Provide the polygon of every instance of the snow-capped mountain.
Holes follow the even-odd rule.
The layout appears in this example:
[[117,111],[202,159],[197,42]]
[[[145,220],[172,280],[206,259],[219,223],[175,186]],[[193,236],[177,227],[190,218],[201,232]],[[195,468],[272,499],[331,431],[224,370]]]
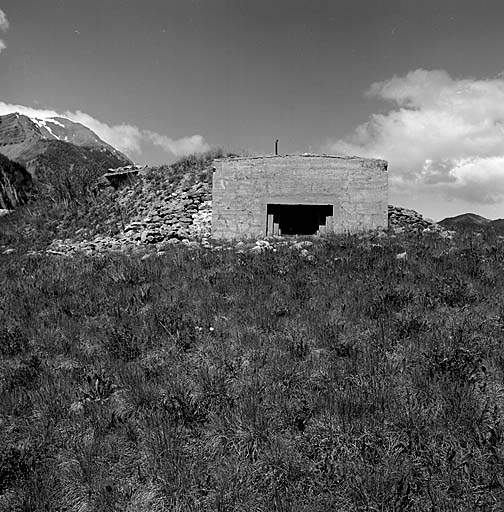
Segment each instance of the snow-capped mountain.
[[81,124],[62,117],[53,117],[44,119],[34,118],[30,118],[33,123],[36,124],[43,136],[48,139],[53,139],[68,142],[81,146],[89,146],[106,147],[110,149],[116,150],[97,136],[92,130]]
[[0,152],[14,160],[26,163],[43,150],[46,141],[60,141],[82,147],[104,149],[108,150],[121,161],[121,165],[126,165],[132,162],[127,157],[97,136],[92,130],[81,124],[62,117],[55,117],[42,119],[29,117],[18,113],[13,113],[0,117]]
[[81,124],[62,117],[55,117],[43,119],[33,118],[17,113],[13,113],[0,117],[0,153],[15,161],[23,164],[33,177],[43,180],[43,174],[51,169],[61,171],[67,169],[71,171],[78,168],[92,168],[97,172],[102,168],[104,173],[108,169],[132,164],[130,159],[97,136],[92,130]]

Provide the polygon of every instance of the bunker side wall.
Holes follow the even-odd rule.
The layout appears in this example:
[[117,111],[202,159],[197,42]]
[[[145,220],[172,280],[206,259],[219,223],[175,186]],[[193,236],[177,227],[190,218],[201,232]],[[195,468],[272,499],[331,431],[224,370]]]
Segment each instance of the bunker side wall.
[[353,158],[300,157],[235,159],[216,161],[213,179],[213,192],[212,237],[218,239],[231,239],[266,236],[267,203],[292,204],[333,204],[334,208],[332,232],[354,232],[387,226],[388,184],[386,165],[384,161]]

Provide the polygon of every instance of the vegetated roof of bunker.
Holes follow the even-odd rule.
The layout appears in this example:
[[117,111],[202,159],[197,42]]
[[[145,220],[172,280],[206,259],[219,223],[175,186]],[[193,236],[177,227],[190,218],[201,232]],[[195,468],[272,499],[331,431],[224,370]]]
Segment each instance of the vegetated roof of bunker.
[[215,159],[214,161],[245,160],[271,159],[286,158],[296,158],[300,157],[313,158],[327,158],[347,160],[354,160],[373,161],[379,163],[389,163],[385,160],[376,158],[370,158],[362,157],[354,155],[353,156],[341,155],[320,154],[312,153],[302,153],[300,154],[290,154],[268,155],[242,156],[232,156],[220,158]]

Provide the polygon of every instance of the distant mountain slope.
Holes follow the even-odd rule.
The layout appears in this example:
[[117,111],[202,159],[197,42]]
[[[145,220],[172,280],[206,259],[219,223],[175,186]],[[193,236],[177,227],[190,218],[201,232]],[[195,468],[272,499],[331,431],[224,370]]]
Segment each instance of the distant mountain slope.
[[106,147],[115,151],[113,147],[109,145],[102,140],[91,130],[82,124],[74,122],[62,117],[52,117],[54,118],[43,119],[33,118],[32,120],[39,128],[44,137],[50,139],[55,139],[75,144],[81,146],[89,146]]
[[12,209],[24,203],[29,197],[32,191],[32,180],[30,175],[22,165],[12,161],[0,153],[0,209]]
[[500,218],[501,219],[496,219],[489,222],[489,226],[496,230],[500,232],[504,231],[504,219]]
[[44,152],[33,159],[27,162],[27,167],[40,185],[59,189],[63,186],[67,188],[72,185],[76,194],[81,195],[100,177],[111,168],[116,168],[124,165],[122,160],[107,149],[96,147],[83,147],[61,141],[48,141]]
[[40,188],[50,193],[54,199],[54,192],[60,196],[65,187],[64,197],[79,195],[85,191],[94,181],[110,169],[132,164],[131,160],[111,146],[103,141],[90,129],[82,125],[60,117],[48,119],[32,119],[26,116],[15,113],[0,117],[0,153],[24,165]]
[[485,226],[492,221],[491,220],[481,216],[473,213],[465,213],[460,215],[443,219],[438,223],[447,229],[468,228],[480,228]]
[[0,117],[0,152],[12,159],[22,162],[28,162],[45,151],[48,142],[55,141],[67,142],[77,146],[105,150],[111,153],[125,165],[132,162],[126,156],[102,140],[91,130],[83,125],[61,117],[56,117],[45,119],[30,118],[24,115],[14,113]]
[[466,213],[453,217],[446,218],[438,223],[448,230],[471,231],[478,231],[490,229],[500,233],[504,233],[504,219],[499,219],[491,220],[473,213]]

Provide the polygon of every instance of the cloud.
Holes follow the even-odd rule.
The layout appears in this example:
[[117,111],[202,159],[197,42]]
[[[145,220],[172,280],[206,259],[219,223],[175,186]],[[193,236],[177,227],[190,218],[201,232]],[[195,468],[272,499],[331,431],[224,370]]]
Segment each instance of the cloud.
[[68,110],[62,113],[49,109],[37,109],[20,105],[8,104],[0,101],[0,115],[16,112],[35,118],[46,118],[58,116],[67,118],[75,122],[81,123],[92,130],[103,140],[129,156],[142,154],[144,144],[155,144],[168,153],[179,156],[205,151],[211,148],[202,135],[194,135],[177,139],[172,139],[164,135],[148,130],[143,130],[136,126],[125,123],[111,126],[80,110],[74,111]]
[[429,70],[418,69],[405,75],[372,84],[366,95],[395,103],[395,108],[384,114],[375,114],[365,123],[357,127],[349,137],[329,144],[327,150],[338,153],[384,158],[389,161],[391,187],[396,191],[408,192],[414,190],[439,192],[448,198],[456,198],[482,204],[492,204],[504,200],[504,75],[486,79],[463,78],[454,80],[445,70]]
[[78,110],[77,112],[66,111],[62,117],[66,117],[71,120],[82,124],[94,131],[98,136],[111,145],[121,151],[132,154],[141,154],[141,145],[145,137],[142,131],[136,126],[125,124],[110,126],[105,123],[100,121],[85,113]]
[[[0,31],[5,32],[9,29],[10,24],[5,13],[1,8],[0,11]],[[0,54],[7,47],[5,43],[1,38],[0,41]]]
[[0,8],[0,30],[5,32],[6,31],[8,30],[10,25],[6,15],[4,11]]
[[61,115],[55,111],[46,109],[35,109],[21,105],[10,104],[0,101],[0,115],[4,115],[16,112],[31,117],[44,118],[57,116]]
[[169,152],[173,153],[175,156],[179,156],[206,151],[210,149],[210,147],[201,135],[194,135],[189,137],[185,137],[177,140],[174,140],[162,135],[149,131],[145,132],[152,142],[154,144]]

